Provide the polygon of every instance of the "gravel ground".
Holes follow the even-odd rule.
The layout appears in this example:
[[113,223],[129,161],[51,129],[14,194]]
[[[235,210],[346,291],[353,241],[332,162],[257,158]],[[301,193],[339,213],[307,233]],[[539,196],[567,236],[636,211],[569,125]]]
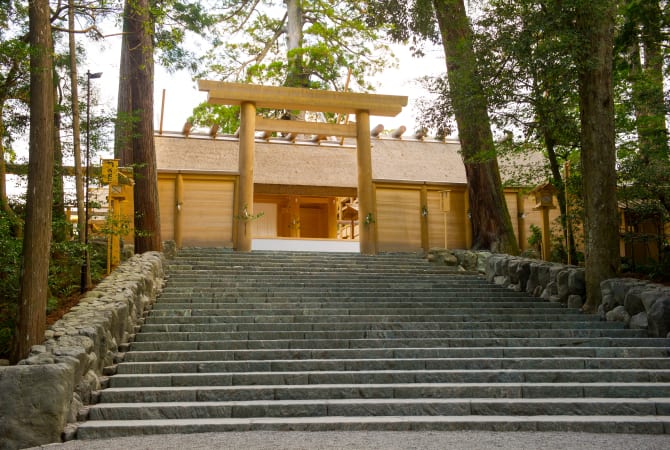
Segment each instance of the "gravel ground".
[[434,450],[441,449],[475,450],[494,449],[535,450],[542,449],[571,450],[640,450],[653,449],[670,450],[670,435],[658,435],[518,432],[241,432],[216,433],[161,435],[86,441],[70,441],[66,443],[35,447],[50,450],[98,450],[211,449],[297,450],[339,449],[356,450]]

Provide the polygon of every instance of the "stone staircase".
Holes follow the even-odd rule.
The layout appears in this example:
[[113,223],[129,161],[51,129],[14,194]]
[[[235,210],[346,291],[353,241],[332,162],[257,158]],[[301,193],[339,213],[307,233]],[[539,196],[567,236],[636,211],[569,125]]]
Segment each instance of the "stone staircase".
[[476,274],[462,274],[431,264],[415,255],[379,255],[252,252],[248,254],[202,249],[181,251],[168,267],[169,281],[119,365],[76,432],[79,440],[143,434],[259,430],[492,430],[670,433],[670,364],[668,340],[647,338],[644,331],[623,329],[619,323],[603,322],[565,307],[492,285]]

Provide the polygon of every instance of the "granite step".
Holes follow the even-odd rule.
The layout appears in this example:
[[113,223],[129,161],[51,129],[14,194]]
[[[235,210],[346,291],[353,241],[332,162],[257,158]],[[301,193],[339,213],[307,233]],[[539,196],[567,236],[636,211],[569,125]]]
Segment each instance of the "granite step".
[[291,331],[326,331],[387,330],[485,330],[531,329],[550,330],[561,329],[565,330],[586,329],[606,329],[619,330],[624,328],[623,324],[619,322],[585,321],[579,322],[517,322],[483,322],[479,323],[459,322],[407,322],[390,324],[357,322],[351,323],[302,323],[298,324],[230,323],[162,323],[147,320],[141,328],[142,333],[155,332],[218,332]]
[[158,402],[140,405],[133,403],[118,403],[92,406],[89,411],[89,420],[152,420],[202,418],[307,417],[341,417],[356,416],[360,417],[405,416],[468,416],[472,415],[493,416],[509,415],[518,416],[572,415],[585,416],[618,416],[625,414],[640,416],[652,416],[659,412],[670,413],[670,401],[666,398],[653,399],[605,398],[529,399],[359,399],[354,402],[349,399],[307,400],[274,400],[186,402]]
[[566,357],[599,358],[669,358],[668,346],[630,347],[573,346],[553,347],[483,347],[475,348],[458,347],[452,348],[413,348],[341,349],[268,349],[246,350],[183,350],[161,351],[154,350],[129,352],[125,354],[124,364],[130,362],[168,361],[173,362],[214,361],[297,360],[324,359],[349,359],[442,358],[504,358],[508,359],[529,358],[541,358],[549,360]]
[[366,339],[327,339],[293,340],[289,339],[261,340],[194,341],[140,342],[135,343],[132,349],[146,351],[201,350],[243,350],[266,349],[357,349],[400,348],[431,348],[450,347],[454,348],[491,347],[501,347],[575,346],[598,347],[623,346],[627,347],[650,346],[667,346],[667,339],[626,337],[619,338],[603,337],[532,338],[498,338],[494,337],[474,338],[413,338],[398,339],[394,338]]
[[247,431],[437,431],[471,430],[476,431],[560,431],[611,433],[652,434],[670,433],[670,418],[655,415],[641,416],[626,415],[620,416],[595,415],[591,416],[577,416],[573,415],[561,416],[542,415],[534,416],[404,416],[360,417],[356,416],[277,418],[260,417],[237,419],[197,419],[97,421],[84,422],[79,428],[76,436],[80,439],[99,439],[126,436],[177,433],[191,433]]
[[646,337],[646,332],[642,330],[620,329],[556,329],[552,330],[520,329],[488,330],[402,330],[332,331],[273,331],[201,332],[151,332],[145,331],[137,335],[134,343],[157,342],[164,343],[168,341],[172,342],[236,341],[244,340],[249,341],[290,341],[289,345],[294,347],[296,340],[351,340],[370,339],[374,340],[383,339],[459,339],[466,338],[470,339],[483,338],[542,338],[546,339],[565,338],[635,337],[639,338]]
[[655,398],[670,397],[670,383],[662,382],[591,382],[587,383],[571,382],[558,382],[554,383],[540,382],[487,382],[451,383],[428,382],[424,383],[407,382],[409,383],[390,383],[287,385],[187,386],[108,388],[100,391],[100,403],[141,403],[187,401],[225,401],[319,399],[402,398],[406,399],[417,398],[584,398],[592,397],[613,398]]
[[420,383],[594,383],[670,383],[670,369],[549,369],[522,369],[516,368],[501,370],[494,369],[446,370],[428,369],[416,370],[409,369],[387,370],[361,370],[351,371],[343,370],[247,372],[222,372],[149,374],[136,374],[118,375],[110,379],[110,388],[213,386],[287,385],[361,384]]
[[245,254],[219,249],[184,249],[168,265],[167,283],[155,305],[145,315],[143,323],[99,392],[94,396],[99,402],[88,408],[88,419],[78,427],[77,438],[90,439],[141,434],[260,430],[547,430],[599,432],[670,433],[670,340],[649,338],[644,330],[633,330],[565,306],[487,283],[483,276],[431,264],[417,255],[395,254],[380,255],[255,252]]
[[167,361],[128,362],[118,365],[117,375],[142,374],[258,372],[325,371],[404,370],[526,370],[553,369],[572,370],[591,369],[598,370],[635,369],[670,370],[670,358],[623,358],[594,358],[572,357],[543,358],[539,357],[499,358],[476,358],[399,358],[335,359],[279,360]]

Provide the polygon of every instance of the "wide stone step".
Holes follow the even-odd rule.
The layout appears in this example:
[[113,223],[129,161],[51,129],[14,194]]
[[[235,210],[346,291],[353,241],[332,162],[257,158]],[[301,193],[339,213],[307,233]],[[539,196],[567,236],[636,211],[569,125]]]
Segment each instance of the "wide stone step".
[[629,383],[603,382],[577,383],[564,382],[550,383],[483,383],[474,382],[470,383],[392,383],[285,385],[213,386],[198,386],[109,388],[100,392],[100,403],[203,401],[294,400],[378,398],[585,398],[591,397],[610,398],[653,398],[670,397],[670,383],[633,382]]
[[357,348],[361,349],[392,348],[489,347],[500,347],[579,346],[597,347],[620,346],[626,347],[645,346],[665,346],[669,343],[666,339],[625,337],[620,338],[600,337],[535,338],[525,338],[521,337],[505,338],[486,337],[480,338],[465,338],[410,338],[344,339],[281,339],[269,340],[187,341],[137,342],[133,344],[132,349],[145,351],[190,350],[231,350],[254,349],[336,349]]
[[148,332],[144,331],[136,336],[135,343],[146,342],[212,341],[238,341],[243,340],[254,341],[277,340],[340,340],[365,339],[436,339],[453,338],[460,339],[464,338],[473,339],[498,338],[557,338],[640,337],[646,337],[646,331],[641,330],[621,329],[556,329],[552,330],[520,329],[488,330],[379,330],[357,331],[262,331],[240,332]]
[[263,430],[525,430],[650,433],[670,433],[670,340],[648,338],[644,330],[625,329],[623,324],[601,321],[599,317],[489,283],[479,274],[455,272],[455,268],[430,264],[418,255],[394,254],[379,255],[263,252],[238,253],[227,250],[188,249],[167,264],[168,281],[156,303],[145,313],[142,325],[115,368],[76,434],[80,440],[138,434]]
[[348,399],[206,402],[139,403],[124,403],[96,405],[89,410],[89,420],[136,420],[216,418],[298,417],[397,416],[462,416],[475,415],[486,416],[505,415],[516,416],[559,415],[598,416],[606,415],[619,416],[623,414],[637,416],[670,415],[670,401],[666,399],[593,398],[577,399],[476,399],[358,399],[354,401]]
[[[413,265],[388,265],[388,267],[374,266],[354,266],[348,265],[334,266],[307,264],[301,267],[297,266],[290,267],[282,264],[272,266],[265,264],[253,264],[218,266],[216,271],[222,274],[249,276],[261,275],[265,277],[270,276],[283,276],[287,274],[296,274],[301,275],[308,274],[341,276],[342,275],[365,275],[373,279],[378,276],[387,275],[405,275],[410,274],[433,275],[470,276],[477,276],[472,273],[460,275],[452,268],[437,268],[433,266],[417,267]],[[189,268],[195,271],[209,267],[193,265]]]
[[354,288],[348,289],[341,289],[329,287],[295,288],[283,290],[275,289],[259,284],[253,287],[245,288],[212,287],[165,289],[159,297],[160,301],[182,298],[189,299],[213,299],[218,300],[228,298],[254,298],[261,297],[273,299],[277,297],[291,301],[304,298],[319,301],[324,298],[343,299],[347,301],[376,301],[380,299],[388,298],[392,301],[403,301],[408,298],[417,299],[425,299],[429,301],[440,301],[444,299],[451,299],[462,298],[474,301],[487,298],[498,299],[506,299],[513,301],[528,301],[534,303],[549,303],[548,301],[509,290],[485,290],[425,289],[396,289],[388,287],[359,290]]
[[[204,309],[200,308],[186,309],[152,309],[149,315],[155,316],[168,315],[214,316],[239,317],[252,316],[257,318],[282,317],[289,318],[293,321],[298,322],[305,320],[311,321],[315,319],[346,317],[385,317],[402,316],[409,320],[418,317],[433,317],[447,315],[468,315],[475,320],[480,316],[504,317],[514,315],[542,316],[554,313],[561,314],[562,309],[551,307],[538,307],[530,308],[518,307],[502,308],[498,307],[486,308],[479,308],[474,304],[470,306],[446,306],[438,308],[417,308],[408,310],[397,308],[312,308],[258,309],[233,308],[221,309]],[[577,314],[575,309],[573,314]]]
[[330,371],[297,371],[283,372],[279,371],[265,372],[141,374],[118,375],[110,379],[110,388],[146,387],[223,386],[273,385],[367,384],[400,383],[592,383],[670,383],[670,370],[657,369],[653,370],[614,369],[610,370],[578,369],[574,370],[564,369],[541,370],[537,369],[511,369],[509,370],[370,370],[348,371],[344,370]]
[[[407,322],[470,322],[474,321],[487,322],[505,322],[516,321],[520,322],[535,321],[559,321],[568,322],[585,320],[585,315],[575,313],[539,314],[509,312],[505,314],[500,313],[456,312],[451,311],[450,314],[414,315],[403,314],[399,315],[382,314],[378,315],[259,315],[234,316],[227,315],[223,312],[219,314],[206,314],[200,310],[185,310],[179,311],[159,310],[149,312],[148,319],[152,318],[161,323],[183,323],[181,318],[188,318],[189,322],[204,323],[323,323],[329,321],[333,323],[354,322],[402,323]],[[594,317],[590,320],[598,321],[598,317]]]
[[383,331],[394,330],[511,330],[578,330],[587,329],[618,330],[623,329],[623,324],[619,322],[589,321],[577,322],[450,322],[430,322],[372,323],[357,322],[351,323],[293,323],[289,324],[277,323],[203,323],[159,323],[148,318],[140,330],[144,333],[167,332],[171,333],[180,332],[242,332],[275,331],[279,332],[290,331],[297,332],[320,331],[356,331],[379,330]]
[[188,419],[101,421],[91,421],[83,423],[76,434],[79,439],[99,439],[126,436],[177,433],[190,433],[248,431],[446,431],[468,430],[489,431],[560,431],[610,433],[660,434],[670,431],[670,419],[663,416],[609,416],[605,415],[589,416],[565,416],[540,415],[527,417],[519,416],[400,416],[364,417],[354,416],[278,418],[202,419]]
[[521,358],[401,358],[355,359],[268,360],[222,361],[170,361],[148,362],[125,362],[117,367],[117,375],[140,374],[242,372],[258,372],[323,371],[400,370],[518,370],[559,369],[568,370],[591,369],[596,370],[635,369],[661,369],[670,370],[670,358],[594,358],[572,357],[540,358],[523,357]]
[[[158,314],[149,314],[144,321],[148,324],[231,324],[237,326],[285,326],[292,324],[299,326],[317,327],[329,322],[335,329],[352,324],[362,324],[366,326],[377,324],[384,329],[405,329],[409,326],[420,326],[424,324],[462,324],[472,326],[476,324],[488,324],[495,329],[498,324],[517,323],[522,324],[535,323],[540,324],[547,323],[577,325],[587,322],[602,323],[596,315],[571,314],[513,315],[450,315],[428,316],[332,316],[324,317],[322,321],[314,320],[306,321],[303,316],[300,322],[296,322],[294,316],[267,316],[265,322],[263,317],[241,316],[207,316],[203,315],[193,316],[191,310],[172,315],[164,313]],[[616,324],[616,328],[620,328],[622,324]]]
[[569,346],[563,347],[548,346],[544,347],[532,347],[490,347],[468,348],[459,347],[453,348],[394,348],[360,349],[268,349],[246,350],[193,350],[159,351],[161,350],[132,351],[125,354],[125,362],[170,361],[174,362],[207,361],[237,361],[282,360],[339,359],[368,359],[451,358],[553,358],[571,357],[592,358],[668,358],[668,348],[664,346],[636,347]]
[[353,307],[346,308],[330,307],[302,307],[296,304],[294,308],[280,307],[273,308],[269,305],[264,304],[254,308],[249,308],[245,305],[223,305],[211,304],[209,308],[197,307],[187,309],[170,307],[171,308],[153,308],[150,314],[154,315],[176,313],[183,311],[191,311],[192,315],[265,316],[277,315],[282,316],[367,316],[400,315],[411,316],[416,315],[423,316],[427,315],[462,314],[475,314],[480,313],[484,315],[521,314],[543,314],[560,313],[563,309],[544,305],[530,308],[513,304],[509,306],[484,306],[480,307],[476,304],[469,305],[465,304],[444,304],[438,307],[397,308],[385,307],[365,307],[361,308]]
[[380,310],[382,307],[392,313],[400,309],[409,312],[409,310],[467,308],[475,307],[483,310],[501,308],[526,308],[530,305],[537,305],[537,310],[549,309],[550,310],[563,309],[562,305],[554,303],[511,301],[490,301],[486,300],[471,302],[461,299],[446,299],[440,302],[418,301],[408,301],[402,302],[386,301],[380,297],[379,301],[361,301],[355,302],[334,300],[315,302],[298,300],[294,302],[274,302],[244,303],[220,301],[204,302],[200,301],[186,302],[163,302],[155,304],[151,310],[163,310],[196,309],[208,310],[213,309],[225,309],[232,312],[239,311],[254,311],[275,310],[289,311],[293,310],[322,311],[333,311],[337,314],[339,310],[350,311]]

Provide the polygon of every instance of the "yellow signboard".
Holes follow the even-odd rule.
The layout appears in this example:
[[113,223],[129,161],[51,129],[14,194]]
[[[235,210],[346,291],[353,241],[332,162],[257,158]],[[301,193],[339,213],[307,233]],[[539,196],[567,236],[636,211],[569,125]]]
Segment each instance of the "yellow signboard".
[[118,171],[119,159],[102,159],[102,180],[103,184],[118,184]]

